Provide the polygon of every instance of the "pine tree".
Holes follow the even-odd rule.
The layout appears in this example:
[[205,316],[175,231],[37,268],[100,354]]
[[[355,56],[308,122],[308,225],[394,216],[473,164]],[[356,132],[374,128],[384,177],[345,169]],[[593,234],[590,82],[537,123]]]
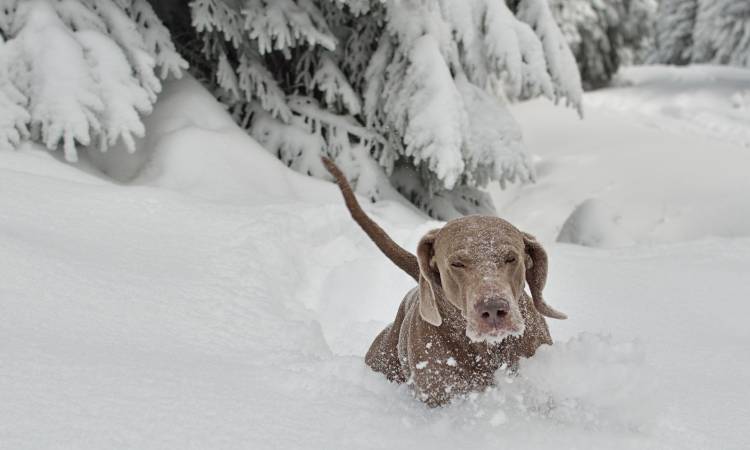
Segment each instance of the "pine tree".
[[693,36],[694,43],[692,55],[693,62],[706,62],[733,65],[746,67],[750,66],[750,2],[737,0],[715,0],[713,1],[701,1],[698,8]]
[[693,34],[698,7],[698,0],[661,0],[659,5],[658,12],[656,40],[657,46],[654,60],[661,63],[682,65],[687,64],[692,60]]
[[656,4],[654,0],[550,0],[550,6],[576,58],[585,89],[593,89],[605,86],[623,63],[628,64],[643,62],[653,44],[654,23]]
[[202,41],[204,62],[196,66],[213,68],[210,76],[218,94],[239,121],[267,148],[294,169],[316,176],[327,176],[318,159],[322,153],[338,160],[361,193],[376,199],[386,178],[416,203],[442,218],[490,206],[478,188],[492,181],[526,180],[534,176],[522,150],[520,132],[508,110],[509,101],[543,95],[580,109],[581,87],[575,62],[544,0],[521,0],[515,16],[503,1],[339,0],[195,0],[190,3],[193,24]]
[[657,47],[653,60],[657,62],[670,64],[709,63],[734,65],[744,67],[750,66],[750,3],[743,0],[662,0],[659,9],[659,16],[657,24]]
[[618,51],[622,65],[633,65],[645,63],[649,61],[654,50],[656,38],[656,22],[658,7],[658,0],[623,0],[625,7],[625,13],[621,27],[622,31],[623,41]]
[[167,29],[163,27],[146,0],[0,0],[0,146],[9,147],[17,146],[21,138],[30,138],[43,143],[52,150],[62,147],[68,162],[77,160],[77,146],[97,145],[103,151],[121,139],[130,151],[134,150],[133,136],[142,136],[145,130],[139,116],[150,111],[161,86],[160,79],[170,74],[179,76],[187,64],[174,50]]
[[27,99],[23,92],[14,84],[13,67],[12,62],[15,58],[11,46],[5,44],[4,39],[0,35],[0,149],[16,147],[22,139],[29,137],[28,124],[31,118],[25,107]]
[[[581,84],[575,61],[544,0],[513,0],[514,12],[502,0],[196,0],[187,3],[175,0],[0,0],[0,144],[13,147],[25,138],[42,142],[50,149],[63,148],[67,160],[74,161],[81,146],[97,146],[104,150],[121,140],[131,152],[144,132],[141,116],[149,112],[166,77],[180,75],[187,65],[173,44],[190,59],[193,73],[213,90],[240,123],[268,149],[295,170],[315,176],[327,177],[319,158],[323,153],[336,159],[361,192],[374,200],[388,183],[395,186],[421,206],[444,218],[492,207],[480,188],[493,181],[532,180],[533,171],[524,154],[520,131],[508,109],[509,102],[541,95],[581,110]],[[168,27],[181,38],[173,42],[167,28],[153,10],[163,13]]]

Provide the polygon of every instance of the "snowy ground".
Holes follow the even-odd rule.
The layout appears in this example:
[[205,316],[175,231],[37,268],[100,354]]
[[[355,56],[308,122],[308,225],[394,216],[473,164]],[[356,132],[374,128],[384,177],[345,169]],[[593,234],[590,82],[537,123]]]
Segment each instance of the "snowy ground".
[[[746,70],[697,66],[688,69],[669,67],[642,67],[623,70],[619,78],[624,87],[599,91],[585,95],[586,118],[582,121],[570,110],[545,107],[549,102],[539,100],[519,105],[514,110],[521,124],[529,151],[536,156],[538,183],[501,192],[498,186],[492,189],[500,212],[519,226],[532,230],[544,240],[555,241],[567,220],[582,203],[576,217],[588,218],[574,236],[588,245],[608,247],[693,240],[706,237],[750,237],[750,199],[746,194],[750,186],[747,170],[750,157],[750,78]],[[743,95],[749,99],[745,107],[738,107],[735,100]],[[571,237],[569,228],[564,235]]]
[[[0,448],[187,448],[318,449],[343,448],[747,448],[750,421],[748,301],[750,289],[745,279],[750,268],[750,178],[742,175],[750,157],[736,134],[722,137],[714,125],[700,126],[690,108],[700,108],[722,118],[724,127],[738,129],[749,113],[733,105],[750,87],[750,73],[720,69],[633,69],[624,76],[636,84],[586,96],[588,118],[580,123],[572,113],[537,101],[515,108],[531,150],[538,155],[539,183],[495,194],[505,216],[546,241],[552,265],[545,297],[572,318],[550,324],[557,343],[523,364],[517,379],[498,374],[498,388],[433,411],[365,367],[361,358],[374,334],[390,319],[411,281],[386,262],[347,216],[334,186],[289,172],[236,128],[203,90],[189,80],[171,84],[148,124],[152,132],[141,147],[158,149],[131,159],[131,170],[110,174],[129,183],[115,183],[85,163],[75,168],[36,148],[0,153],[0,333]],[[435,226],[398,200],[368,206],[368,210],[403,244],[412,249],[423,232]],[[591,198],[567,234],[597,248],[553,243],[572,212]],[[115,152],[97,163],[110,169]],[[150,158],[145,170],[137,170],[145,155]],[[733,76],[732,89],[719,81]]]

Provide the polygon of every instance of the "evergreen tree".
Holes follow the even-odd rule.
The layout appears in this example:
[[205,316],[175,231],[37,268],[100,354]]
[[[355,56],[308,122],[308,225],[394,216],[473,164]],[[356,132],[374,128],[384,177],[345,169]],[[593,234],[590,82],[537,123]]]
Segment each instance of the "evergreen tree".
[[698,0],[661,0],[659,5],[658,12],[656,40],[657,44],[656,52],[654,58],[656,62],[681,65],[688,64],[692,59],[693,33],[698,7]]
[[697,11],[695,29],[693,35],[694,44],[692,56],[693,62],[706,62],[733,65],[746,67],[750,66],[750,2],[735,0],[716,0],[712,1],[701,1]]
[[63,148],[67,161],[77,160],[77,146],[97,145],[102,151],[121,139],[130,150],[134,150],[133,136],[143,136],[144,128],[139,115],[149,112],[164,79],[170,74],[179,76],[187,64],[174,49],[168,31],[161,23],[146,0],[0,0],[0,147],[15,147],[22,138],[30,138],[43,143],[50,149]]
[[655,62],[670,64],[708,63],[734,65],[744,67],[750,66],[750,3],[743,0],[661,0],[657,25],[657,47],[653,58]]
[[79,146],[96,146],[104,150],[121,140],[132,151],[135,137],[144,135],[141,116],[149,112],[166,76],[179,76],[188,65],[178,51],[190,61],[192,72],[212,89],[236,118],[259,142],[295,170],[315,176],[327,177],[319,159],[323,153],[337,160],[361,192],[374,200],[389,183],[436,217],[447,218],[466,213],[492,210],[490,200],[478,189],[493,181],[530,180],[534,173],[524,154],[520,131],[507,108],[510,101],[542,95],[581,110],[581,83],[575,62],[545,0],[513,0],[513,10],[502,0],[197,0],[0,0],[0,146],[16,147],[22,139],[34,139],[52,149],[63,148],[67,160],[75,161]]
[[651,57],[654,50],[656,38],[656,22],[658,7],[658,0],[623,0],[625,3],[625,15],[622,26],[623,34],[623,42],[620,48],[619,52],[621,64],[628,65],[645,64]]
[[633,64],[643,62],[653,43],[654,23],[656,4],[654,0],[550,0],[550,6],[576,58],[585,89],[595,89],[606,85],[622,64]]
[[239,121],[267,148],[297,171],[323,177],[327,176],[318,159],[324,153],[338,161],[361,193],[377,199],[383,184],[390,182],[421,207],[442,218],[491,208],[489,200],[477,189],[491,181],[527,180],[534,176],[522,150],[521,134],[508,110],[508,101],[542,95],[580,108],[580,79],[573,58],[544,0],[520,0],[516,16],[502,1],[340,0],[195,0],[190,3],[193,24],[203,42],[202,67],[208,67],[218,94]]

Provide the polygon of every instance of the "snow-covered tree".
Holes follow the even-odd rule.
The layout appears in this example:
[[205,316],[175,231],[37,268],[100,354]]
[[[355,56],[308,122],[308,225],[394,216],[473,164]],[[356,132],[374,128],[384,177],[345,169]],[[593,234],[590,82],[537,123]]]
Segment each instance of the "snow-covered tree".
[[0,0],[0,147],[15,147],[21,138],[29,137],[42,143],[52,150],[62,147],[67,161],[77,160],[77,146],[97,145],[103,151],[121,139],[130,151],[134,150],[134,136],[142,136],[145,130],[139,116],[149,112],[161,87],[160,79],[172,74],[178,77],[187,64],[175,50],[168,31],[161,23],[146,0]]
[[654,57],[655,61],[667,64],[676,64],[680,65],[689,63],[692,59],[693,33],[698,7],[698,0],[660,0],[657,16],[656,51]]
[[227,103],[235,116],[263,145],[296,170],[317,176],[327,176],[318,158],[323,153],[337,160],[355,183],[359,192],[377,199],[383,183],[389,181],[419,205],[441,218],[491,207],[478,188],[492,181],[526,180],[534,176],[522,150],[521,134],[506,106],[515,99],[543,95],[580,109],[581,87],[575,61],[544,0],[520,0],[515,15],[502,0],[192,0],[192,23],[203,42],[203,59],[194,66],[212,68],[210,76],[220,98]]
[[659,0],[630,0],[626,5],[626,12],[622,26],[623,32],[623,43],[619,52],[622,65],[630,65],[643,64],[649,61],[653,53],[656,39],[656,22]]
[[699,4],[693,36],[693,47],[692,58],[694,62],[707,62],[748,67],[750,63],[750,2],[738,0],[719,0],[707,1],[703,0]]
[[[319,158],[323,153],[336,159],[354,181],[359,191],[375,199],[389,182],[438,217],[492,208],[479,188],[492,181],[528,180],[534,176],[522,148],[521,134],[507,108],[510,101],[542,95],[580,110],[581,86],[575,62],[545,0],[514,0],[513,11],[501,0],[191,0],[0,0],[0,145],[13,147],[26,137],[64,150],[66,159],[74,161],[81,146],[96,146],[104,150],[120,140],[133,151],[136,137],[144,134],[142,115],[149,112],[165,77],[180,75],[186,64],[178,49],[191,61],[193,73],[213,89],[239,122],[267,148],[294,169],[315,176],[327,177]],[[172,41],[166,24],[180,38]]]
[[588,89],[598,88],[607,84],[622,64],[630,64],[643,62],[653,44],[654,22],[657,5],[655,0],[550,0],[550,6],[577,60],[584,86]]
[[657,45],[653,60],[660,63],[673,64],[703,63],[726,64],[746,67],[750,66],[750,2],[743,0],[661,0],[657,25]]

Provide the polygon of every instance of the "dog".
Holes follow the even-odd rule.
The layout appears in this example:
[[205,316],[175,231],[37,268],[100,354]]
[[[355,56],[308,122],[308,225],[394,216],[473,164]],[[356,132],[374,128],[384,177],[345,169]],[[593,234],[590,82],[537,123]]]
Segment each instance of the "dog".
[[[550,307],[541,295],[547,279],[548,257],[543,247],[532,235],[522,232],[505,220],[492,216],[472,215],[449,221],[441,228],[430,231],[421,238],[415,255],[400,247],[363,211],[343,173],[331,160],[323,157],[323,164],[337,182],[351,216],[386,256],[419,284],[404,297],[393,322],[376,337],[365,357],[365,364],[394,382],[411,384],[417,396],[431,407],[444,405],[456,396],[485,389],[493,384],[495,371],[502,366],[515,370],[520,358],[529,358],[543,344],[551,345],[552,341],[545,318],[566,319],[566,315]],[[529,286],[530,296],[525,293],[525,284]]]

